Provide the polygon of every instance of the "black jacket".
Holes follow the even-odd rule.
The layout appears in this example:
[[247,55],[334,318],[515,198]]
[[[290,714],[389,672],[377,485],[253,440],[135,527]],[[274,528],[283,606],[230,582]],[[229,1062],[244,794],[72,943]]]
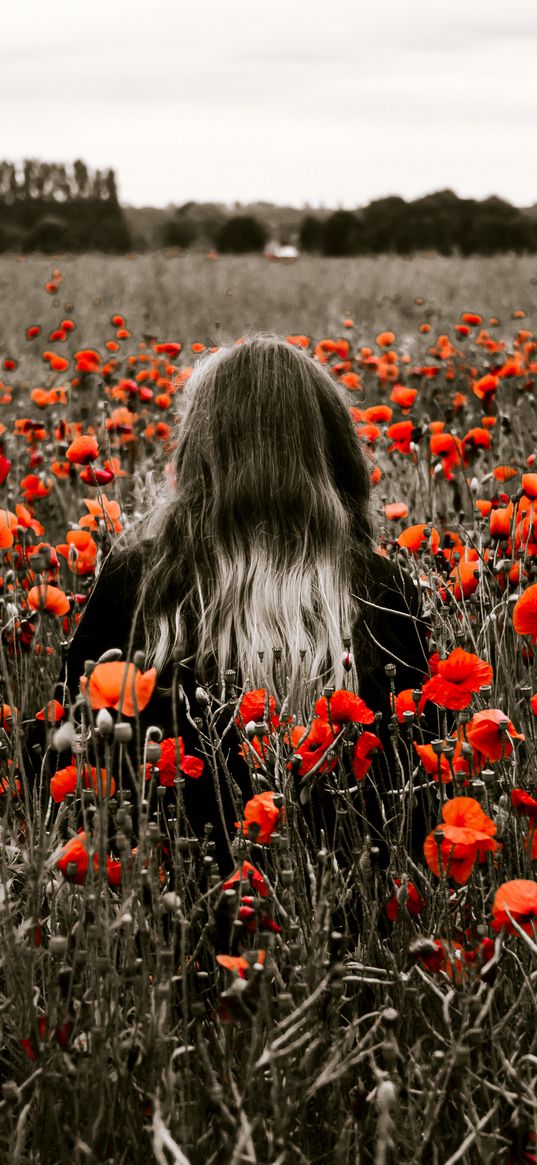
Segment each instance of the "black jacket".
[[[420,592],[408,573],[378,554],[372,554],[367,602],[362,609],[361,630],[353,642],[358,674],[363,674],[359,693],[373,711],[382,713],[382,720],[369,728],[380,737],[384,750],[372,768],[376,780],[366,777],[356,799],[362,832],[369,833],[373,844],[385,850],[382,859],[386,865],[389,857],[385,844],[385,818],[398,810],[394,794],[410,771],[411,750],[399,741],[394,747],[391,731],[390,682],[384,667],[388,663],[396,664],[395,692],[419,686],[428,669],[428,626],[422,616]],[[65,704],[75,700],[86,660],[97,661],[106,650],[119,647],[129,657],[146,646],[140,621],[133,629],[133,615],[144,554],[148,552],[148,544],[107,559],[98,575],[70,646],[55,694]],[[224,823],[215,792],[215,778],[206,763],[201,778],[186,778],[183,788],[184,808],[191,828],[198,837],[203,836],[205,823],[212,823],[216,858],[223,876],[234,867],[230,844],[238,814],[238,790],[230,787],[219,760],[219,786]],[[203,718],[204,709],[197,703],[195,692],[198,686],[192,670],[183,665],[175,665],[168,665],[158,678],[157,687],[147,707],[140,714],[141,737],[150,725],[158,726],[166,737],[182,735],[186,754],[204,756],[197,730],[186,717],[185,704],[173,702],[166,690],[181,684],[190,705],[190,719]],[[336,815],[334,795],[327,795],[323,776],[312,782],[310,799],[302,806],[305,822],[317,846],[322,825],[329,846],[333,837]],[[254,793],[248,766],[239,753],[239,738],[233,725],[223,738],[223,754],[244,804]],[[427,824],[418,805],[411,841],[419,858]],[[51,753],[50,771],[70,762],[70,756]],[[229,723],[230,711],[223,708],[219,726]],[[165,804],[176,797],[175,789],[166,791]],[[150,807],[156,808],[154,797]]]

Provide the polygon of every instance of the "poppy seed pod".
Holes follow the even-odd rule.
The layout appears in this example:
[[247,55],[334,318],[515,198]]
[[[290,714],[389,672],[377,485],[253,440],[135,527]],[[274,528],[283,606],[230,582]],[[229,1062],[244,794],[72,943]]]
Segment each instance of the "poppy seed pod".
[[114,721],[107,709],[101,708],[97,714],[96,719],[96,731],[102,736],[108,736],[112,734],[114,730]]
[[121,649],[117,648],[113,648],[106,651],[99,657],[98,662],[99,664],[107,662],[112,662],[121,659],[122,655]]
[[131,741],[133,733],[132,726],[125,722],[116,723],[114,730],[114,737],[117,742],[123,744],[127,744]]
[[210,704],[210,699],[207,693],[203,687],[199,686],[195,689],[195,698],[200,707],[206,707]]
[[146,747],[145,754],[147,763],[152,764],[156,764],[160,759],[162,750],[160,744],[155,741],[149,741]]

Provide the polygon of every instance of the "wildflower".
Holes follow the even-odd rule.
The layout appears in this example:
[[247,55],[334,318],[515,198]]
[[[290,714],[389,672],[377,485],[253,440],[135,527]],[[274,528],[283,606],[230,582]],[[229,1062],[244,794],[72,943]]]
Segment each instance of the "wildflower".
[[537,820],[537,799],[524,790],[516,788],[511,790],[511,803],[516,813],[520,815],[526,816],[531,820]]
[[97,440],[92,436],[80,436],[75,438],[66,451],[66,457],[70,462],[75,464],[86,465],[97,458],[99,451]]
[[[72,763],[64,768],[56,771],[50,781],[50,792],[53,799],[56,803],[63,802],[67,794],[76,792],[78,777],[76,764]],[[101,768],[98,774],[94,766],[84,764],[80,770],[80,782],[83,788],[92,788],[97,793],[100,786],[103,797],[108,791],[111,797],[115,791],[115,781],[112,775],[108,781],[107,771]]]
[[[247,973],[252,967],[252,962],[243,956],[233,956],[221,954],[216,956],[216,960],[218,964],[228,970],[237,972],[238,976],[242,979],[247,979]],[[257,951],[256,963],[260,965],[264,964],[266,956],[266,951],[262,949]]]
[[460,601],[462,597],[468,598],[478,589],[480,578],[479,572],[475,562],[461,561],[453,567],[450,573],[449,578],[455,599]]
[[66,559],[72,572],[77,576],[85,576],[94,572],[97,559],[97,544],[93,539],[88,531],[78,530],[69,530],[66,535],[66,543],[56,546],[57,553]]
[[263,875],[252,864],[247,861],[243,861],[242,866],[237,868],[222,884],[222,890],[233,889],[240,883],[247,886],[251,875],[251,884],[253,891],[261,897],[269,897],[269,889]]
[[273,802],[276,795],[273,791],[267,791],[256,795],[248,801],[244,807],[244,822],[235,821],[235,827],[244,835],[248,835],[251,824],[259,828],[254,840],[261,845],[270,842],[273,833],[279,826],[280,822],[285,816],[285,810],[283,805],[279,806]]
[[[333,692],[330,701],[330,716],[333,724],[339,724],[353,722],[361,724],[372,724],[374,720],[374,713],[368,708],[363,699],[354,693],[342,688]],[[315,711],[320,718],[327,719],[328,711],[328,701],[324,695],[315,702]]]
[[45,707],[36,713],[36,719],[50,723],[57,723],[65,718],[65,708],[55,699],[50,701]]
[[524,879],[515,879],[505,883],[499,887],[496,893],[492,909],[492,930],[497,931],[504,930],[508,933],[517,933],[509,916],[516,922],[527,935],[534,936],[537,923],[537,882]]
[[526,588],[514,606],[513,615],[513,625],[516,632],[521,635],[530,635],[533,644],[537,639],[537,583]]
[[493,677],[493,668],[474,654],[466,652],[461,648],[456,648],[446,659],[438,661],[438,672],[423,685],[423,693],[427,699],[445,708],[459,710],[467,707],[471,701],[472,695],[482,687],[490,684]]
[[395,342],[396,337],[394,332],[390,331],[384,331],[376,336],[376,342],[379,347],[388,348]]
[[406,518],[409,512],[408,507],[405,502],[396,502],[385,505],[385,510],[384,510],[386,518],[393,521]]
[[475,713],[472,719],[466,726],[466,737],[473,748],[489,760],[496,761],[502,756],[510,756],[514,747],[508,737],[524,741],[524,735],[517,732],[511,720],[499,709],[486,709]]
[[389,447],[388,452],[392,452],[396,450],[402,454],[408,454],[412,453],[411,444],[413,436],[414,427],[411,421],[401,421],[390,425],[386,432],[386,436],[394,443]]
[[394,922],[402,905],[412,917],[416,917],[425,909],[427,904],[425,899],[421,896],[412,882],[408,882],[404,887],[400,878],[394,878],[394,892],[386,904],[386,913],[390,921]]
[[383,748],[382,744],[379,738],[376,734],[366,731],[361,733],[355,745],[352,760],[353,773],[357,781],[361,781],[368,771],[377,752]]
[[[339,729],[338,724],[331,727],[327,720],[315,718],[308,731],[304,726],[297,725],[291,732],[291,743],[297,754],[302,758],[299,769],[300,775],[307,775],[316,765],[334,742]],[[317,772],[321,773],[331,772],[337,766],[338,756],[334,756],[330,759],[325,760]],[[292,762],[289,760],[287,768],[291,768]]]
[[41,584],[30,589],[27,597],[28,605],[31,610],[38,612],[45,612],[52,615],[59,616],[65,615],[70,609],[70,601],[63,590],[49,584]]
[[408,412],[414,403],[417,395],[417,390],[400,384],[395,384],[390,395],[391,401],[399,407],[404,412]]
[[[258,722],[263,722],[265,715],[265,707],[266,693],[265,689],[259,689],[246,692],[240,703],[237,715],[235,718],[235,723],[238,727],[251,721]],[[269,723],[273,728],[277,728],[280,722],[279,717],[276,712],[276,702],[274,696],[269,695]]]
[[[470,797],[456,797],[444,804],[442,811],[442,820],[439,826],[429,834],[424,843],[424,855],[428,865],[436,875],[440,877],[440,861],[445,874],[460,884],[467,883],[477,860],[481,860],[483,852],[497,850],[497,844],[494,840],[496,825],[484,812],[477,801]],[[437,842],[436,832],[441,832],[441,841]]]
[[429,540],[431,553],[436,554],[438,550],[440,542],[440,538],[437,529],[423,524],[416,524],[405,529],[399,536],[397,541],[400,546],[406,548],[414,554],[418,554],[420,550],[428,546]]
[[404,713],[409,711],[415,713],[421,714],[425,706],[426,698],[422,693],[420,694],[417,709],[413,694],[414,690],[409,688],[401,691],[395,696],[394,711],[399,723],[405,723],[405,718]]
[[125,663],[118,660],[95,665],[90,677],[82,676],[80,682],[82,693],[88,696],[93,711],[103,708],[112,708],[127,716],[134,716],[145,708],[151,699],[156,684],[157,672],[154,667],[143,673],[132,663]]

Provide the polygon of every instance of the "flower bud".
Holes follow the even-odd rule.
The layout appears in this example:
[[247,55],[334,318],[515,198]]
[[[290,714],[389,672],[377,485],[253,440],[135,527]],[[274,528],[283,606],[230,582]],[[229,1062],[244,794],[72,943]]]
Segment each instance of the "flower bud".
[[114,730],[114,721],[109,711],[102,707],[98,712],[96,718],[96,729],[99,734],[104,737],[111,735]]
[[114,737],[117,743],[127,744],[131,741],[133,733],[131,725],[126,722],[120,722],[115,725],[114,730]]

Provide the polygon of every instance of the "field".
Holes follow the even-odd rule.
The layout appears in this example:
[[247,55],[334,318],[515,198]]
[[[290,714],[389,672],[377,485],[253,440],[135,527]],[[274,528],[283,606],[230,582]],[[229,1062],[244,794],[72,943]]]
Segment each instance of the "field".
[[[303,260],[288,267],[263,260],[158,253],[125,259],[8,256],[0,261],[3,308],[0,323],[1,652],[0,803],[0,1154],[15,1165],[154,1162],[158,1165],[440,1165],[535,1162],[537,1123],[537,771],[535,759],[537,596],[536,260],[530,258]],[[197,771],[171,742],[147,741],[138,774],[148,789],[168,786],[176,792],[176,807],[142,824],[134,847],[129,827],[129,797],[114,791],[126,725],[136,720],[118,680],[105,701],[95,696],[99,662],[85,683],[90,745],[105,749],[106,765],[91,765],[87,746],[70,726],[70,708],[51,703],[64,642],[72,637],[103,551],[144,503],[147,473],[166,464],[174,414],[198,352],[259,330],[292,338],[333,371],[370,459],[379,550],[402,561],[419,584],[432,627],[430,668],[420,691],[400,691],[395,673],[391,726],[410,776],[396,791],[400,813],[387,829],[388,868],[355,825],[352,868],[340,868],[333,854],[361,799],[384,775],[373,713],[350,690],[329,691],[306,724],[278,723],[260,695],[228,692],[257,793],[235,838],[236,876],[222,884],[208,838],[195,839],[183,815],[183,789]],[[307,802],[309,785],[321,783],[337,808],[335,835],[312,847],[300,826],[295,775]],[[417,858],[407,843],[417,787],[429,797],[430,833]],[[73,744],[73,764],[49,774],[46,749]],[[215,731],[206,713],[203,763],[214,766]],[[440,737],[424,738],[422,712],[438,709]],[[332,928],[358,900],[359,929]],[[55,817],[39,808],[39,783],[56,807]],[[42,731],[45,751],[31,753],[36,728]],[[109,820],[115,821],[115,848],[107,846]]]

